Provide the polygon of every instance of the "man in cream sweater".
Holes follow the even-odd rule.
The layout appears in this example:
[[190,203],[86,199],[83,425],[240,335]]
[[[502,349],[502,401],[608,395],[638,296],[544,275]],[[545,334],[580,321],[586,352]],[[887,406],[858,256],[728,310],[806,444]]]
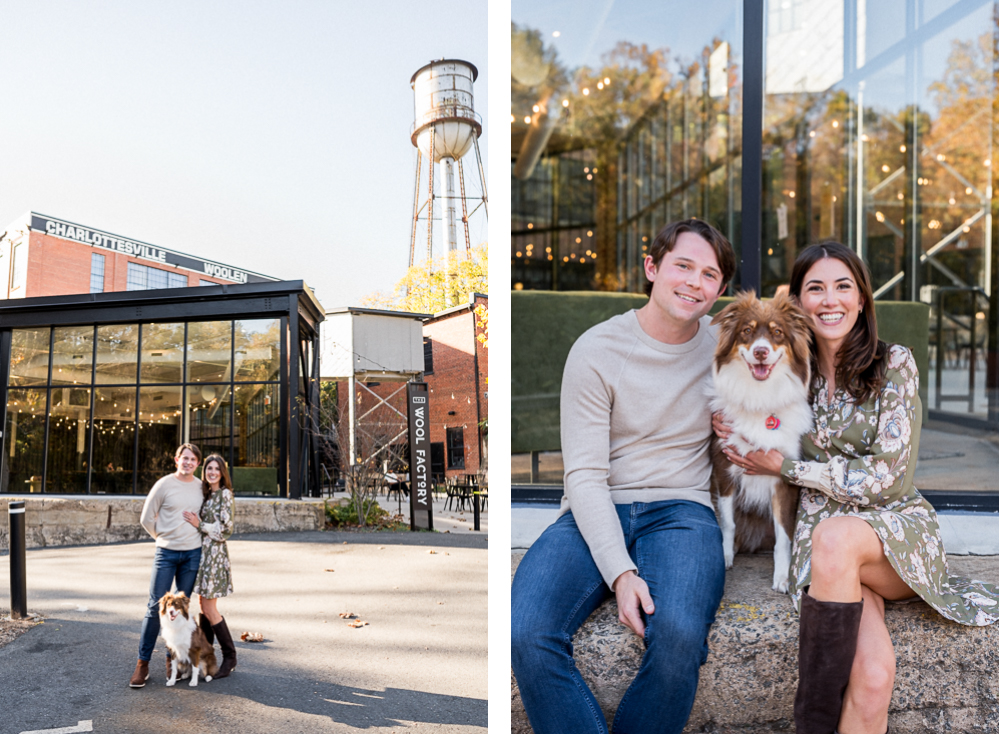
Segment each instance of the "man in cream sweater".
[[158,603],[160,598],[176,583],[177,591],[182,591],[190,598],[200,564],[202,537],[200,531],[185,520],[183,514],[186,510],[199,514],[203,499],[202,482],[193,475],[201,460],[201,451],[197,446],[185,442],[174,452],[177,471],[158,480],[147,495],[140,518],[141,525],[155,539],[156,547],[150,585],[150,594],[141,634],[138,661],[129,683],[132,688],[143,688],[149,676],[149,663],[160,629]]
[[608,732],[604,715],[573,661],[571,640],[576,630],[609,595],[616,595],[620,621],[643,638],[646,648],[641,668],[619,705],[612,729],[616,734],[682,731],[693,704],[700,668],[707,656],[707,635],[722,597],[725,575],[721,534],[711,505],[709,443],[712,431],[708,399],[716,337],[707,314],[735,272],[735,254],[724,236],[705,222],[693,219],[668,225],[658,234],[644,263],[649,301],[644,307],[609,319],[585,332],[572,348],[566,362],[561,391],[561,440],[565,472],[565,493],[559,519],[544,532],[522,559],[512,586],[512,660],[524,705],[535,734]]

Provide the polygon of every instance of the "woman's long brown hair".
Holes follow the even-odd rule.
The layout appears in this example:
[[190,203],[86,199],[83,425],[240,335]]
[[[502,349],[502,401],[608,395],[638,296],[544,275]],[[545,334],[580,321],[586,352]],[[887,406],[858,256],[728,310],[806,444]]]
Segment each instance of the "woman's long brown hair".
[[205,460],[202,469],[203,506],[212,493],[211,486],[207,479],[207,469],[209,462],[215,461],[218,464],[220,472],[220,479],[219,484],[220,488],[228,488],[231,492],[233,488],[231,481],[224,459],[219,454],[211,454]]
[[[871,279],[866,265],[854,251],[839,242],[828,241],[809,246],[799,254],[793,266],[789,287],[790,293],[801,303],[801,290],[806,274],[819,260],[830,257],[843,262],[849,270],[862,296],[862,312],[838,352],[835,377],[837,385],[844,388],[856,403],[864,403],[883,387],[888,360],[888,346],[878,336]],[[814,380],[819,378],[816,339],[811,346]]]

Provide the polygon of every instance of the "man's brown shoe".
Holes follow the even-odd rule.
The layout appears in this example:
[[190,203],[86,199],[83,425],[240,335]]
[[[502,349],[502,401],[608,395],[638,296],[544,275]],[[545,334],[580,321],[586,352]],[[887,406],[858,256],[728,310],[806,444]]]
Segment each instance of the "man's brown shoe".
[[129,686],[133,688],[139,688],[144,687],[149,676],[149,665],[148,661],[138,660],[135,670],[129,682]]

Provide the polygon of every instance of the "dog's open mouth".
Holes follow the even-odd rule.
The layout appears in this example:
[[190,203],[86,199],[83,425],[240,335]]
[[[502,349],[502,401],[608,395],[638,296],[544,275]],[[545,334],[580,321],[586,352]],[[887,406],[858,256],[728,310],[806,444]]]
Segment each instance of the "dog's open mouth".
[[763,364],[759,363],[751,364],[748,363],[748,366],[755,379],[760,381],[767,380],[773,369],[774,365]]
[[168,614],[170,621],[175,621],[177,617],[179,614],[178,610],[174,609],[169,609]]

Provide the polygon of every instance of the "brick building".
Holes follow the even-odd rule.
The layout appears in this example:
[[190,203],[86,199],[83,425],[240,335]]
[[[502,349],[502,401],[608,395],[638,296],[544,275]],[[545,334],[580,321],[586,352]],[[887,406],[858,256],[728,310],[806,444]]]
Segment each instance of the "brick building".
[[273,278],[106,232],[33,212],[28,212],[6,226],[0,237],[0,299],[11,299],[74,294],[185,287],[231,283],[275,282]]
[[469,303],[440,312],[425,320],[423,329],[425,353],[424,379],[429,388],[431,455],[433,473],[449,476],[478,473],[486,468],[488,400],[488,366],[487,349],[477,338],[475,307],[489,304],[487,295],[476,293],[470,297]]

